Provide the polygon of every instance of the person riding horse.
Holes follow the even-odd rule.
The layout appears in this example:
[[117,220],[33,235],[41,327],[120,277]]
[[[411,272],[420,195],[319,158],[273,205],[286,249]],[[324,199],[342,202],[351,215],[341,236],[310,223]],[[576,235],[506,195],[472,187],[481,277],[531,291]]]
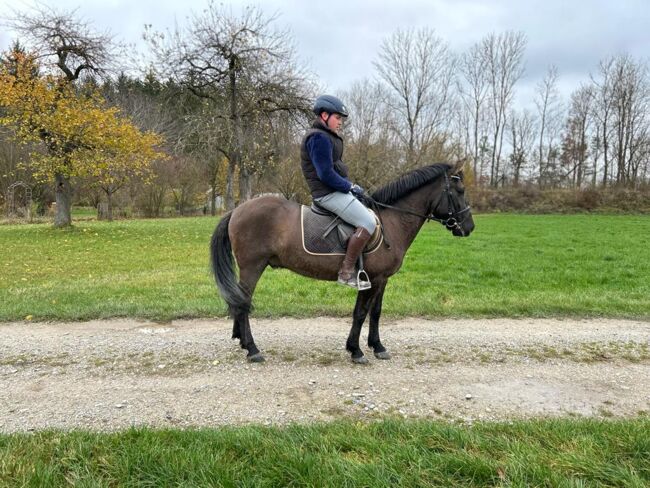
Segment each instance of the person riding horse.
[[[339,133],[344,119],[349,115],[347,109],[341,100],[331,95],[322,95],[317,98],[313,107],[313,111],[317,118],[304,136],[301,146],[301,167],[313,199],[316,204],[338,215],[341,219],[355,227],[355,231],[349,239],[345,256],[338,273],[338,283],[355,288],[361,288],[355,269],[356,262],[376,228],[375,216],[357,199],[365,192],[360,186],[353,183],[348,179],[348,169],[342,160],[344,143]],[[364,287],[369,287],[369,283],[363,283]]]

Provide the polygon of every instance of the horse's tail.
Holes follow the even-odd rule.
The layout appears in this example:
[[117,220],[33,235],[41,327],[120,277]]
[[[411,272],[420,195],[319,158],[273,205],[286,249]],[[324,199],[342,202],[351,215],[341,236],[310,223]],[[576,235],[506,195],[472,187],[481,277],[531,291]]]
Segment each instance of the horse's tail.
[[232,315],[238,312],[246,312],[250,311],[250,298],[248,293],[242,288],[238,282],[235,270],[235,264],[228,229],[229,223],[233,212],[229,212],[222,217],[213,234],[211,241],[211,264],[216,283],[221,295],[227,304]]

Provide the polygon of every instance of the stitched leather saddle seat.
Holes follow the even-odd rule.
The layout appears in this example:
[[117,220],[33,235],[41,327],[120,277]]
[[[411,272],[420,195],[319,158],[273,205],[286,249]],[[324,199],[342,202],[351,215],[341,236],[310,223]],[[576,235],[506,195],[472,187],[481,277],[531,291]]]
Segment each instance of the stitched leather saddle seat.
[[[301,206],[301,228],[303,247],[307,253],[317,255],[345,255],[347,243],[355,228],[341,219],[335,214],[313,202],[311,207]],[[383,236],[377,216],[375,215],[377,227],[364,250],[364,255],[377,250],[383,241]]]
[[316,202],[314,201],[313,200],[310,210],[315,213],[319,215],[328,216],[333,218],[336,217],[336,214],[321,206]]

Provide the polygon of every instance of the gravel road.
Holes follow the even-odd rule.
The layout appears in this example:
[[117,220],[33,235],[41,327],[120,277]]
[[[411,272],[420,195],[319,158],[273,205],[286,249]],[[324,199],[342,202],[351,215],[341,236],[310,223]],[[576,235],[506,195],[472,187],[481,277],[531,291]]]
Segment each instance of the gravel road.
[[409,319],[382,323],[382,341],[393,355],[393,360],[379,361],[369,353],[370,365],[353,365],[343,347],[350,327],[348,319],[322,318],[307,319],[251,320],[253,333],[268,361],[249,365],[237,342],[230,339],[231,321],[210,319],[159,323],[128,319],[69,323],[0,323],[0,431],[6,433],[50,428],[112,430],[138,425],[162,427],[191,427],[249,423],[274,424],[328,420],[341,417],[376,418],[392,415],[466,421],[563,416],[624,417],[650,413],[650,322],[619,320],[440,320]]

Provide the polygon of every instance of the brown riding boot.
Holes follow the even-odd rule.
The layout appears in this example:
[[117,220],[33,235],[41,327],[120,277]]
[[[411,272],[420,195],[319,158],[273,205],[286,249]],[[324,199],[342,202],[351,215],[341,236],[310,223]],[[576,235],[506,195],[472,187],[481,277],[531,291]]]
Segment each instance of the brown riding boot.
[[355,267],[357,261],[364,248],[371,236],[371,235],[364,227],[358,227],[349,239],[345,256],[338,274],[338,283],[344,285],[349,286],[354,288],[358,288],[357,275]]

